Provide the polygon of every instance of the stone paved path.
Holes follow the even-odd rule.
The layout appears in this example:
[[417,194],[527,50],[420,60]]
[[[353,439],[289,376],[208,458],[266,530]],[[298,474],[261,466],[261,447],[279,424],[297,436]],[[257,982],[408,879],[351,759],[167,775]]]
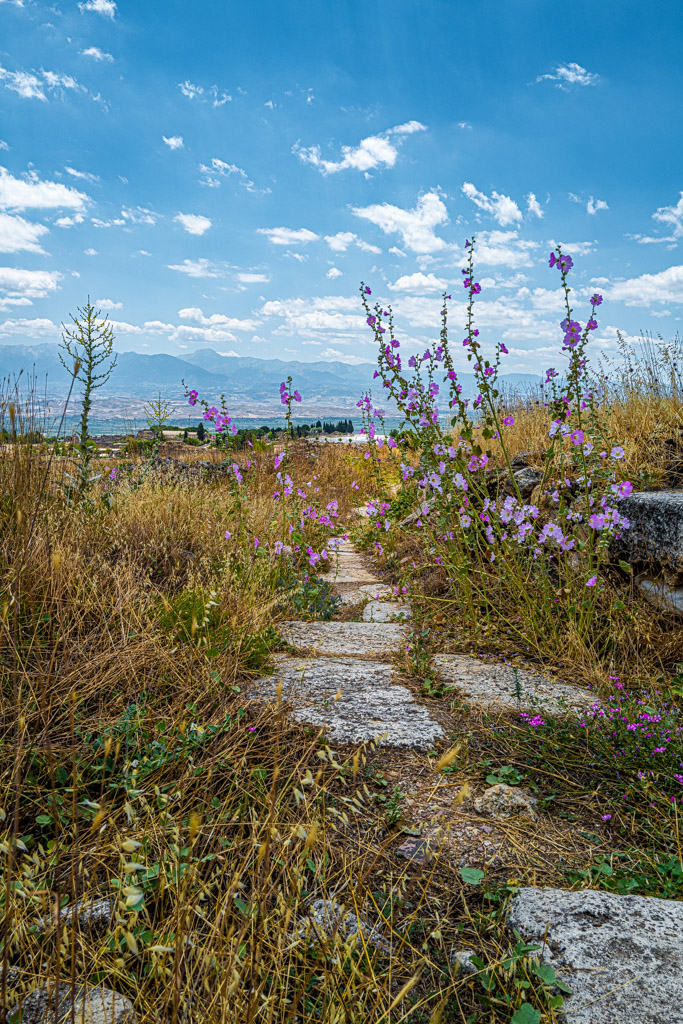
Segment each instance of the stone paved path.
[[297,651],[306,652],[309,656],[281,656],[276,661],[274,674],[255,681],[250,692],[253,698],[274,699],[278,683],[282,684],[282,697],[292,704],[294,717],[300,721],[324,727],[330,740],[337,743],[355,744],[375,740],[394,748],[432,749],[438,740],[444,738],[444,731],[407,687],[400,684],[397,673],[388,659],[401,651],[406,637],[406,627],[400,620],[409,618],[410,609],[404,600],[392,600],[393,592],[367,566],[365,559],[349,542],[344,542],[334,552],[329,580],[345,606],[366,602],[361,622],[284,622],[280,628],[282,638]]

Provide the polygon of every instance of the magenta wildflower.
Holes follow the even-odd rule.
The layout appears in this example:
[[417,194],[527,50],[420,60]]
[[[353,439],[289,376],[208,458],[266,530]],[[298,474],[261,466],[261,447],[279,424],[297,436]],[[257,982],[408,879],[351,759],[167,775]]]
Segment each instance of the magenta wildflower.
[[511,415],[507,415],[509,416],[504,417],[503,422],[506,426],[510,426],[514,424],[514,417]]
[[586,587],[592,587],[596,585],[598,577],[597,576],[593,576],[588,579],[586,583]]
[[231,537],[232,536],[230,531],[228,530],[226,530],[224,535],[226,540],[229,540]]

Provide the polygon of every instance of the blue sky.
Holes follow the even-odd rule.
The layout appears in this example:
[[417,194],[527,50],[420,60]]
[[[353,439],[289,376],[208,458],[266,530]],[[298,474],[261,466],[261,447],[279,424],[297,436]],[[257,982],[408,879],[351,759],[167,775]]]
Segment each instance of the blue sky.
[[416,346],[437,335],[441,291],[453,291],[451,322],[457,342],[464,317],[460,282],[464,239],[474,233],[479,241],[479,325],[484,341],[506,340],[509,371],[537,371],[552,363],[561,343],[559,276],[546,265],[551,243],[560,241],[575,260],[576,314],[585,318],[587,297],[598,287],[605,297],[593,348],[614,354],[617,328],[634,341],[642,329],[670,337],[679,329],[683,295],[683,143],[681,129],[683,8],[678,0],[662,0],[654,10],[639,0],[553,4],[543,0],[482,0],[475,5],[454,0],[302,0],[169,2],[0,0],[0,343],[57,341],[60,323],[90,294],[114,320],[117,349],[178,354],[209,346],[223,353],[311,360],[373,361],[373,341],[360,313],[358,290],[361,277],[396,311],[400,337]]

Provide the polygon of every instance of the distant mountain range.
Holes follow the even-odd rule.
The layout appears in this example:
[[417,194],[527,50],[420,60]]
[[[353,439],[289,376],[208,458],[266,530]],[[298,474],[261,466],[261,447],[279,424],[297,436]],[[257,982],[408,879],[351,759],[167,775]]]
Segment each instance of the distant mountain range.
[[[148,355],[132,352],[119,352],[117,364],[107,385],[95,393],[93,414],[99,416],[140,416],[143,404],[159,394],[171,403],[178,402],[185,412],[183,381],[213,403],[224,393],[230,412],[238,416],[260,418],[280,415],[279,385],[290,373],[304,400],[299,411],[301,415],[338,416],[352,414],[360,396],[370,389],[377,403],[385,405],[381,389],[373,379],[374,364],[349,365],[341,362],[304,362],[221,355],[211,349],[201,349],[182,358],[165,354]],[[54,412],[67,393],[71,378],[59,360],[59,348],[56,344],[0,346],[0,378],[13,378],[23,370],[22,381],[35,373],[37,393],[45,394]],[[541,377],[530,374],[501,374],[501,381],[507,389],[527,391],[539,384]],[[459,376],[465,394],[477,393],[473,374],[464,373]]]

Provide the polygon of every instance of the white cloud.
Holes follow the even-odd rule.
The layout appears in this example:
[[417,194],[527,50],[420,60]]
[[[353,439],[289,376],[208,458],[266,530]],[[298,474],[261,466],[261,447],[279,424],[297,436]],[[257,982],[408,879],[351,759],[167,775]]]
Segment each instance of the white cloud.
[[443,291],[448,283],[444,280],[436,277],[433,273],[426,274],[419,272],[408,275],[403,275],[393,284],[389,286],[396,291],[416,292],[421,293],[439,291]]
[[172,150],[184,148],[184,144],[182,136],[172,136],[170,137],[162,136],[163,142]]
[[66,216],[60,217],[55,221],[55,225],[61,228],[69,228],[83,222],[85,218],[82,213],[77,213],[71,216]]
[[664,224],[670,225],[672,229],[672,238],[677,239],[683,236],[683,192],[681,192],[678,202],[675,206],[665,206],[658,208],[652,216],[653,219]]
[[225,276],[225,271],[218,265],[205,258],[200,258],[196,260],[185,259],[182,264],[172,265],[168,265],[169,269],[184,273],[193,278],[216,278]]
[[122,207],[121,216],[124,220],[134,224],[141,224],[154,225],[156,221],[156,217],[151,210],[138,206],[134,208]]
[[207,217],[200,215],[178,213],[173,220],[180,223],[187,232],[193,235],[200,236],[212,227],[212,221]]
[[0,150],[10,151],[9,150],[10,148],[7,142],[3,140],[0,140]]
[[45,318],[37,318],[33,319],[10,319],[6,320],[0,324],[0,336],[23,335],[36,338],[55,337],[59,335],[59,327],[49,319]]
[[265,229],[257,229],[257,233],[265,235],[272,244],[285,246],[296,244],[305,244],[320,239],[317,234],[305,228],[295,229],[291,229],[283,227]]
[[595,85],[599,79],[599,75],[588,71],[579,64],[574,62],[559,65],[555,68],[554,73],[547,73],[538,77],[535,82],[546,80],[555,81],[558,87],[565,90],[574,85],[586,86],[591,85]]
[[638,277],[616,282],[607,286],[605,290],[607,297],[614,301],[622,301],[628,306],[641,306],[646,307],[656,302],[677,303],[683,303],[683,265],[669,267],[665,270],[655,274],[645,274]]
[[81,85],[73,77],[42,69],[38,71],[9,71],[0,64],[0,82],[4,83],[5,88],[15,92],[24,99],[37,99],[47,102],[47,92],[54,94],[58,93],[63,94],[64,90],[86,92],[88,91]]
[[527,203],[527,210],[528,214],[541,218],[544,216],[544,212],[541,207],[534,193],[530,192],[526,197]]
[[476,263],[491,266],[528,266],[532,264],[531,254],[537,247],[537,243],[520,239],[516,231],[503,231],[493,230],[489,232],[481,232],[477,238],[476,253]]
[[395,246],[389,248],[388,252],[402,258],[406,258],[407,254],[399,248]]
[[337,349],[328,346],[320,354],[320,360],[333,360],[350,365],[373,364],[373,360],[357,356],[346,354]]
[[0,252],[17,252],[23,250],[42,254],[45,252],[37,240],[48,231],[48,228],[42,224],[29,222],[21,217],[10,215],[6,213],[0,213]]
[[94,305],[98,308],[105,311],[110,311],[122,308],[123,304],[122,302],[116,302],[110,299],[97,299]]
[[345,252],[352,243],[357,240],[357,235],[351,232],[338,232],[337,234],[324,236],[325,240],[333,252]]
[[100,180],[98,176],[94,174],[77,170],[69,166],[65,167],[66,173],[75,178],[83,180],[93,184]]
[[27,299],[44,298],[56,289],[60,274],[55,271],[30,270],[6,267],[0,267],[0,291],[10,298],[23,298]]
[[26,209],[65,208],[82,210],[89,199],[87,195],[63,184],[51,181],[41,181],[35,171],[31,172],[20,179],[13,176],[4,167],[0,167],[0,209],[11,209],[22,210]]
[[208,164],[200,164],[199,169],[202,175],[199,183],[213,189],[221,186],[223,178],[235,176],[240,185],[250,192],[263,195],[271,193],[271,189],[267,187],[263,188],[257,186],[249,177],[246,171],[235,164],[230,164],[214,156]]
[[205,327],[214,327],[218,326],[235,330],[255,330],[260,324],[260,320],[235,318],[222,314],[212,314],[207,317],[199,307],[189,307],[178,310],[178,317],[182,320],[187,320]]
[[342,271],[335,267],[331,267],[326,273],[326,277],[332,280],[342,276]]
[[266,283],[270,281],[270,276],[263,273],[238,272],[236,276],[238,281],[244,284]]
[[179,87],[183,95],[192,100],[199,100],[205,102],[210,102],[214,108],[223,106],[226,103],[232,101],[231,95],[214,84],[206,88],[186,80],[185,82],[179,83]]
[[377,225],[385,233],[396,233],[400,234],[406,247],[417,253],[428,253],[444,248],[446,243],[434,234],[434,228],[449,221],[445,205],[438,194],[433,191],[420,196],[414,210],[405,210],[387,203],[373,205],[361,208],[351,208],[354,214]]
[[92,247],[91,247],[84,249],[84,254],[90,256],[95,256],[99,254],[97,250]]
[[302,162],[315,166],[325,175],[339,172],[346,169],[355,169],[366,173],[380,166],[393,167],[398,155],[397,147],[390,140],[390,136],[398,136],[400,142],[402,137],[427,128],[418,121],[411,121],[395,127],[383,133],[367,137],[360,142],[357,147],[342,146],[342,159],[337,161],[323,159],[320,146],[301,147],[298,143],[292,149]]
[[463,194],[473,202],[479,208],[493,216],[501,227],[509,226],[522,220],[522,214],[516,203],[509,197],[494,190],[490,198],[481,192],[471,183],[465,182],[462,187]]
[[322,333],[325,343],[346,344],[358,341],[359,337],[364,338],[367,331],[364,317],[358,313],[360,303],[356,297],[336,296],[317,297],[267,301],[260,310],[261,315],[267,318],[274,317],[282,321],[273,333],[277,335],[295,336],[301,341],[315,339],[318,333]]
[[600,199],[596,200],[591,195],[586,205],[586,210],[588,214],[593,215],[602,210],[608,210],[609,207],[606,201]]
[[82,2],[78,5],[81,12],[89,11],[101,14],[113,20],[116,14],[117,6],[114,0],[86,0],[86,2]]
[[111,63],[114,59],[113,55],[95,46],[92,46],[84,50],[80,51],[81,55],[84,56],[89,57],[96,61],[101,62],[107,61]]

